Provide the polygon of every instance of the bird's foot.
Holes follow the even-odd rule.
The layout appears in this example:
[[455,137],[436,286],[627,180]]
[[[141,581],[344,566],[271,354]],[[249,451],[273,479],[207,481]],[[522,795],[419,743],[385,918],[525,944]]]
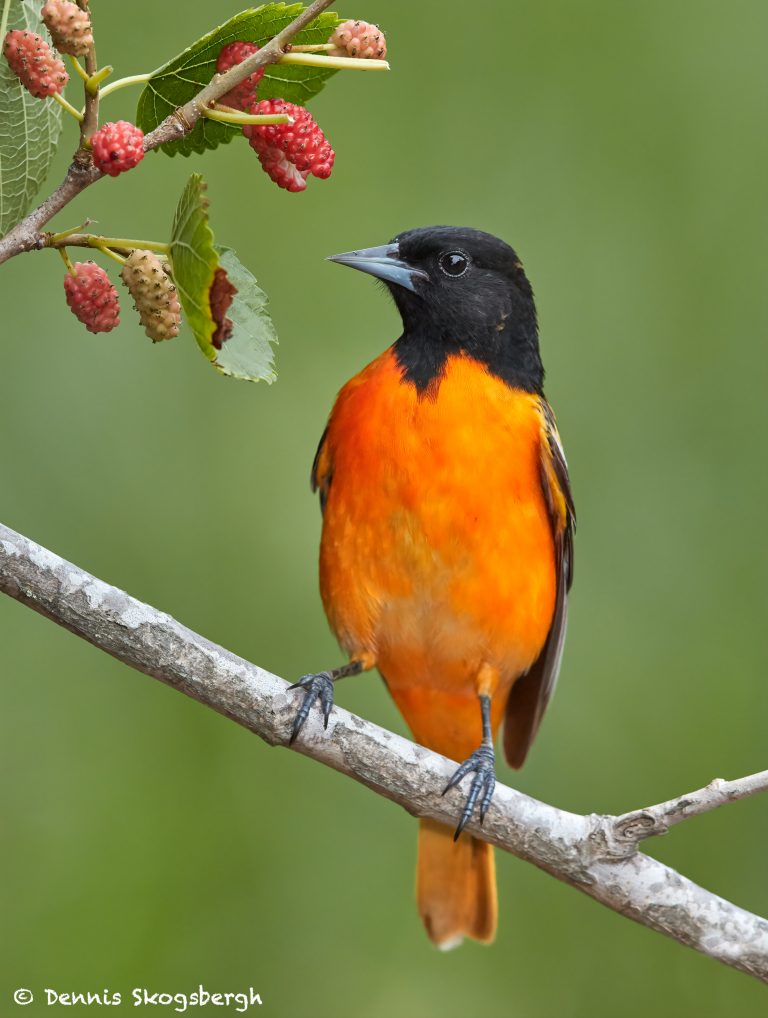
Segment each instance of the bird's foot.
[[324,716],[324,727],[327,728],[329,718],[334,702],[334,696],[332,676],[329,671],[317,673],[311,673],[303,676],[300,680],[288,687],[289,690],[300,689],[304,691],[304,698],[295,717],[289,744],[294,742],[306,720],[313,704],[318,699]]
[[444,795],[452,788],[456,787],[467,774],[474,772],[467,798],[454,837],[456,841],[470,819],[479,798],[479,816],[482,824],[491,802],[495,786],[495,755],[492,745],[483,744],[458,768],[448,783],[442,794]]

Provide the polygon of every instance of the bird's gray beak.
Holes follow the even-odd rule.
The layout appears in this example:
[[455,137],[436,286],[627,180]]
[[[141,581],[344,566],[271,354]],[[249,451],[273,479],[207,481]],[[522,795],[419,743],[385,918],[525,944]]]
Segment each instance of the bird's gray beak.
[[412,266],[400,258],[399,244],[395,243],[343,253],[328,257],[327,260],[351,267],[367,273],[386,282],[395,284],[416,293],[415,282],[419,279],[428,279],[428,273]]

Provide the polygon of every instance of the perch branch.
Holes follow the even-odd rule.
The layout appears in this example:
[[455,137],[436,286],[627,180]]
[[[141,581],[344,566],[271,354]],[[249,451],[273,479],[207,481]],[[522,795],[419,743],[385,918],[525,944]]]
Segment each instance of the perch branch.
[[[658,861],[637,851],[638,840],[675,822],[766,788],[766,773],[730,782],[715,782],[699,792],[633,814],[581,816],[562,810],[500,785],[482,828],[473,820],[467,832],[533,864],[625,916],[768,984],[768,922],[704,889]],[[0,524],[0,590],[139,671],[160,680],[254,732],[270,745],[286,746],[297,701],[284,681],[184,627],[170,616],[129,596]],[[460,794],[440,795],[456,765],[445,758],[336,707],[325,732],[315,711],[292,748],[349,776],[414,814],[455,826],[461,808]],[[631,823],[630,818],[647,815],[655,825]]]

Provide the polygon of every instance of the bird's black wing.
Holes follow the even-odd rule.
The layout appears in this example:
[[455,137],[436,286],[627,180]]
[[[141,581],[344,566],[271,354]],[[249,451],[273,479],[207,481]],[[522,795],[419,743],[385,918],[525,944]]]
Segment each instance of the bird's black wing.
[[321,512],[324,512],[333,475],[333,468],[327,441],[328,426],[326,426],[319,443],[314,459],[311,472],[311,491],[319,493]]
[[527,673],[516,681],[512,688],[506,709],[504,731],[504,750],[507,761],[512,767],[521,768],[532,744],[556,684],[564,646],[567,622],[567,597],[573,580],[573,537],[576,519],[567,466],[553,412],[543,397],[540,402],[542,425],[540,471],[542,487],[553,530],[556,574],[556,594],[552,625],[542,651]]

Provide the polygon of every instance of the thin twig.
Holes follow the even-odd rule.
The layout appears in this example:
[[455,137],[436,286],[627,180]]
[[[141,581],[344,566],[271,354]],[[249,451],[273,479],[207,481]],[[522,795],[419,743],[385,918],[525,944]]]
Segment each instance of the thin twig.
[[[283,680],[199,636],[170,617],[116,589],[0,524],[0,590],[139,671],[156,678],[249,729],[271,745],[286,747],[297,703]],[[581,816],[561,810],[500,785],[482,827],[473,819],[467,832],[530,862],[623,915],[768,984],[768,921],[732,904],[643,853],[617,849],[612,816]],[[325,732],[318,712],[313,712],[292,748],[349,776],[417,816],[431,818],[455,827],[461,807],[461,794],[440,795],[456,765],[445,758],[336,707]]]
[[[74,159],[86,165],[90,161],[89,146],[90,139],[98,127],[99,97],[98,89],[94,90],[89,87],[89,82],[84,83],[85,103],[84,115],[81,125],[80,148]],[[87,75],[90,80],[98,69],[95,44],[91,43],[85,55],[85,70]],[[84,11],[89,13],[89,0],[78,0],[78,6]]]
[[0,264],[12,257],[25,252],[42,248],[45,244],[41,229],[86,188],[103,175],[91,164],[83,165],[76,159],[69,168],[63,182],[55,189],[53,193],[0,240]]
[[717,777],[703,788],[647,808],[626,813],[615,818],[613,825],[614,836],[620,841],[636,846],[641,840],[666,833],[669,828],[682,821],[705,813],[724,805],[768,790],[768,769],[748,776],[728,781]]

